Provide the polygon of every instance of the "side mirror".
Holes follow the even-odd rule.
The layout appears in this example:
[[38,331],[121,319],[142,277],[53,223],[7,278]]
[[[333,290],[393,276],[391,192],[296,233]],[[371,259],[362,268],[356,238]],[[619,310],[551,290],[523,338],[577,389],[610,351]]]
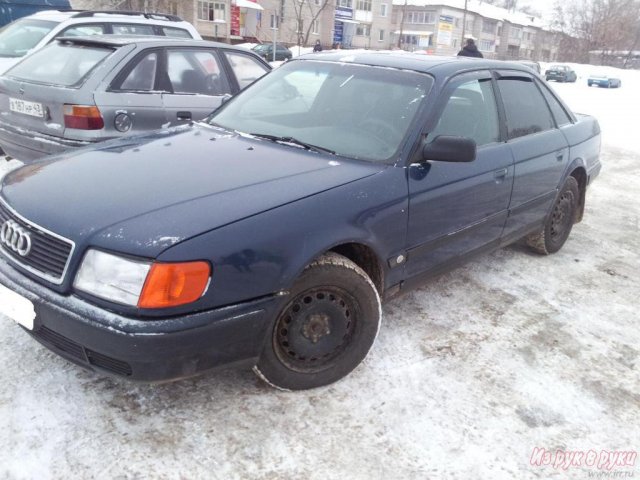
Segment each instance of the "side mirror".
[[232,95],[227,93],[223,95],[222,96],[221,101],[221,105],[222,105],[229,101],[232,97]]
[[476,156],[476,142],[472,139],[464,137],[440,135],[423,147],[422,156],[423,162],[427,160],[449,162],[471,162],[475,160]]

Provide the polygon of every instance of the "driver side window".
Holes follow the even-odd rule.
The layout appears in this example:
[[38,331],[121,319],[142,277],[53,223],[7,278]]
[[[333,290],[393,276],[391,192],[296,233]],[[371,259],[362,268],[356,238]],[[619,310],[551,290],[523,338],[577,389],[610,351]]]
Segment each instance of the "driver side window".
[[429,142],[441,135],[465,137],[475,140],[478,147],[487,144],[499,141],[499,124],[497,108],[492,86],[490,79],[476,79],[458,85],[448,98],[446,105],[435,128],[428,134]]
[[174,93],[181,94],[196,94],[216,96],[231,93],[231,89],[224,73],[220,66],[216,53],[211,50],[189,50],[168,50],[167,55],[167,71]]

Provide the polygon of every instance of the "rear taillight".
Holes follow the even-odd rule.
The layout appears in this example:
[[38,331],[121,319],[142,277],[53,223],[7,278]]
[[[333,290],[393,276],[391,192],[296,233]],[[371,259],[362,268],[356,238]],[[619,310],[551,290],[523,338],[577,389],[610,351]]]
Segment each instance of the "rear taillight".
[[66,104],[63,111],[64,117],[65,127],[70,128],[86,130],[98,130],[104,128],[104,122],[98,107],[94,106],[70,105]]

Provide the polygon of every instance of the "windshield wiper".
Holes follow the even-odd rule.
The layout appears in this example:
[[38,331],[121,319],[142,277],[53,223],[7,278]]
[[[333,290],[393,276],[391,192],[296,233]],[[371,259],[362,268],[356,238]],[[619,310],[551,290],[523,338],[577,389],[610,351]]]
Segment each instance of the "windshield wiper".
[[327,153],[332,155],[336,155],[336,152],[325,147],[319,146],[304,142],[293,137],[287,136],[279,136],[267,134],[257,133],[250,133],[250,135],[259,138],[270,140],[274,142],[281,143],[296,145],[302,147],[307,150],[311,151]]

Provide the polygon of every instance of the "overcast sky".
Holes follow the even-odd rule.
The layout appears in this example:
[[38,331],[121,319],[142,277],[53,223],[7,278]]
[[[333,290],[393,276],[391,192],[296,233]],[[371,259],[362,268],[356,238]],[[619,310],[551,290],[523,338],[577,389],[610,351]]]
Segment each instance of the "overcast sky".
[[528,5],[541,12],[543,16],[547,20],[549,20],[552,14],[552,10],[554,2],[554,0],[518,0],[518,6]]

